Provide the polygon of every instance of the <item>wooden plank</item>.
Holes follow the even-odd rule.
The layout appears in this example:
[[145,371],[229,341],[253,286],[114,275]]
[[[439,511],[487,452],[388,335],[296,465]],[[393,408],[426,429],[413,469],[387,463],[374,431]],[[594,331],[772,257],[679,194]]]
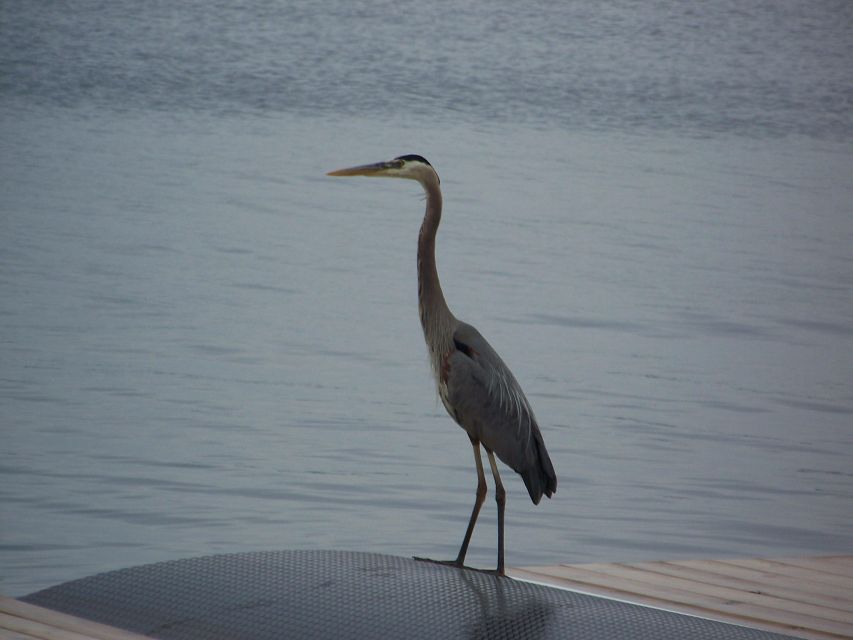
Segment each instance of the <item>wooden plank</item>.
[[[552,582],[559,580],[562,586],[651,605],[783,632],[806,638],[853,638],[853,556],[828,556],[813,558],[778,559],[712,560],[675,561],[626,564],[622,568],[659,575],[659,579],[652,580],[639,574],[627,575],[611,565],[579,565],[586,568],[612,574],[618,579],[634,579],[635,583],[653,583],[642,588],[630,583],[601,585],[585,575],[572,585],[566,577],[539,576],[539,581]],[[715,607],[712,599],[702,603],[697,599],[672,597],[659,592],[662,587],[682,587],[684,591],[697,591],[706,597],[731,595],[725,592],[706,591],[704,587],[695,588],[676,581],[668,582],[667,576],[704,585],[734,589],[745,593],[737,598],[754,607],[770,604],[770,609],[785,608],[784,613],[767,613],[763,621],[737,619],[741,616],[751,618],[762,613],[762,609],[738,609],[736,617],[727,606]],[[815,623],[814,618],[824,619],[842,625]],[[766,602],[755,596],[765,596],[773,599]],[[775,624],[783,620],[790,624],[782,626]],[[796,616],[788,616],[788,610],[793,610]],[[800,607],[803,603],[817,608]],[[786,601],[794,602],[794,606],[786,605]],[[537,579],[535,574],[526,577]]]
[[558,565],[547,567],[530,567],[510,572],[514,576],[637,603],[817,640],[853,638],[853,556],[827,556],[814,558],[793,558],[726,560],[690,560],[612,564]]
[[90,636],[80,634],[65,629],[59,628],[30,619],[13,616],[4,613],[0,613],[0,629],[27,635],[42,640],[91,640]]
[[843,637],[853,636],[853,625],[826,619],[806,612],[793,612],[784,608],[750,601],[734,590],[701,589],[697,586],[690,587],[683,581],[672,584],[651,580],[645,580],[634,572],[626,572],[617,567],[608,572],[607,565],[560,565],[556,567],[545,567],[545,573],[567,577],[579,582],[620,590],[630,594],[641,594],[658,598],[663,602],[671,604],[690,605],[706,611],[715,610],[745,621],[752,620],[772,620],[796,628],[803,627]]
[[736,561],[704,560],[679,560],[678,565],[688,567],[692,567],[726,576],[736,577],[768,585],[780,582],[797,585],[801,589],[806,590],[810,593],[818,594],[849,602],[851,598],[849,590],[829,585],[802,580],[798,580],[789,576],[781,574],[744,566]]
[[853,577],[853,556],[820,556],[818,557],[796,558],[768,558],[772,561],[806,568],[810,568],[817,571],[843,576],[849,578]]
[[838,640],[839,636],[802,628],[796,625],[783,624],[777,621],[759,620],[749,620],[721,612],[715,607],[707,609],[698,606],[662,600],[658,597],[584,583],[538,572],[544,567],[530,567],[522,569],[511,569],[510,576],[600,596],[667,610],[767,631],[789,635],[810,640]]
[[729,586],[746,591],[765,594],[784,599],[808,603],[853,613],[853,601],[839,592],[833,595],[814,592],[803,588],[801,583],[793,585],[789,580],[768,582],[752,578],[745,578],[693,566],[689,566],[679,561],[663,561],[650,563],[636,563],[629,566],[646,568],[646,570],[720,586]]
[[26,603],[0,595],[0,633],[7,631],[30,636],[44,640],[146,640],[147,637],[106,625]]
[[[630,565],[613,564],[611,565],[584,565],[588,570],[595,571],[606,575],[647,584],[652,592],[659,587],[673,588],[701,596],[711,596],[718,599],[737,601],[746,605],[755,605],[787,613],[793,613],[818,619],[831,620],[844,623],[850,621],[850,615],[846,612],[831,608],[778,597],[764,593],[757,593],[728,585],[717,585],[693,579],[665,575],[650,569],[645,565],[638,568]],[[853,625],[849,630],[853,634]]]
[[849,577],[830,574],[813,569],[800,567],[777,560],[759,559],[752,558],[750,559],[728,560],[719,560],[723,563],[759,569],[778,575],[787,576],[798,579],[848,590],[853,588],[853,580]]
[[0,639],[5,640],[43,640],[34,636],[21,634],[21,633],[11,631],[0,628]]

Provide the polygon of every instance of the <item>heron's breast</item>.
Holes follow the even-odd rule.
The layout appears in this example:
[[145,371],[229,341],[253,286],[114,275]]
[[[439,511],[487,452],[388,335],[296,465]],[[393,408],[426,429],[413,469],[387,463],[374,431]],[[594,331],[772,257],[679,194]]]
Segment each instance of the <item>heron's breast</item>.
[[440,381],[438,385],[438,393],[442,403],[447,411],[454,419],[458,419],[456,412],[453,407],[450,401],[449,395],[449,391],[446,383]]
[[448,383],[451,370],[451,364],[450,360],[455,350],[451,349],[444,354],[441,358],[436,372],[437,376],[437,386],[438,394],[447,412],[458,422],[459,418],[458,414],[451,401]]

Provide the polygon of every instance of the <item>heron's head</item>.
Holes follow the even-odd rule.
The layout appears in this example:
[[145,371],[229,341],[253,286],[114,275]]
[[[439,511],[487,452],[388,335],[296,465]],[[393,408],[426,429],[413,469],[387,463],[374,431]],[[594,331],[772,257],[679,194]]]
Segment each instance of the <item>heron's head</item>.
[[412,179],[424,184],[430,180],[438,181],[438,175],[430,164],[424,157],[417,155],[403,155],[388,161],[365,165],[361,165],[329,172],[328,176],[358,176],[381,177],[392,177]]

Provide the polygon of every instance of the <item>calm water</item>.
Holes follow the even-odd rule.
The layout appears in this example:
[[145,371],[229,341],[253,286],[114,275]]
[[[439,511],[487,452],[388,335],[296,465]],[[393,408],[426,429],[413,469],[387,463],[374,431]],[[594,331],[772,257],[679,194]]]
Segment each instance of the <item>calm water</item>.
[[[450,2],[20,3],[0,5],[0,497],[0,592],[13,595],[118,567],[212,553],[285,548],[331,548],[450,557],[457,551],[473,498],[475,477],[468,440],[435,399],[417,317],[414,250],[423,204],[414,183],[326,179],[325,170],[415,152],[429,157],[442,176],[446,209],[437,252],[446,295],[456,314],[478,326],[514,369],[536,410],[561,483],[554,499],[533,507],[520,480],[508,470],[508,564],[853,552],[853,4],[846,2],[585,3]],[[494,563],[494,509],[488,502],[469,559],[485,567]]]

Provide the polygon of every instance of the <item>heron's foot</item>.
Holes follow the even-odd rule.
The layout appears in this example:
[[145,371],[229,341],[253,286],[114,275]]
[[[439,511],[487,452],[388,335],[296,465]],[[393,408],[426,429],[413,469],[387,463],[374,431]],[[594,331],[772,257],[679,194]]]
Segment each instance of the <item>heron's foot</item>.
[[438,560],[429,558],[421,557],[414,556],[413,559],[417,561],[426,562],[448,566],[451,566],[459,568],[470,568],[465,566],[462,561],[457,559],[453,560]]
[[458,559],[450,560],[437,560],[429,558],[413,556],[413,559],[417,561],[427,562],[469,570],[496,576],[504,577],[506,573],[502,570],[496,569],[481,569],[464,565],[464,563]]

